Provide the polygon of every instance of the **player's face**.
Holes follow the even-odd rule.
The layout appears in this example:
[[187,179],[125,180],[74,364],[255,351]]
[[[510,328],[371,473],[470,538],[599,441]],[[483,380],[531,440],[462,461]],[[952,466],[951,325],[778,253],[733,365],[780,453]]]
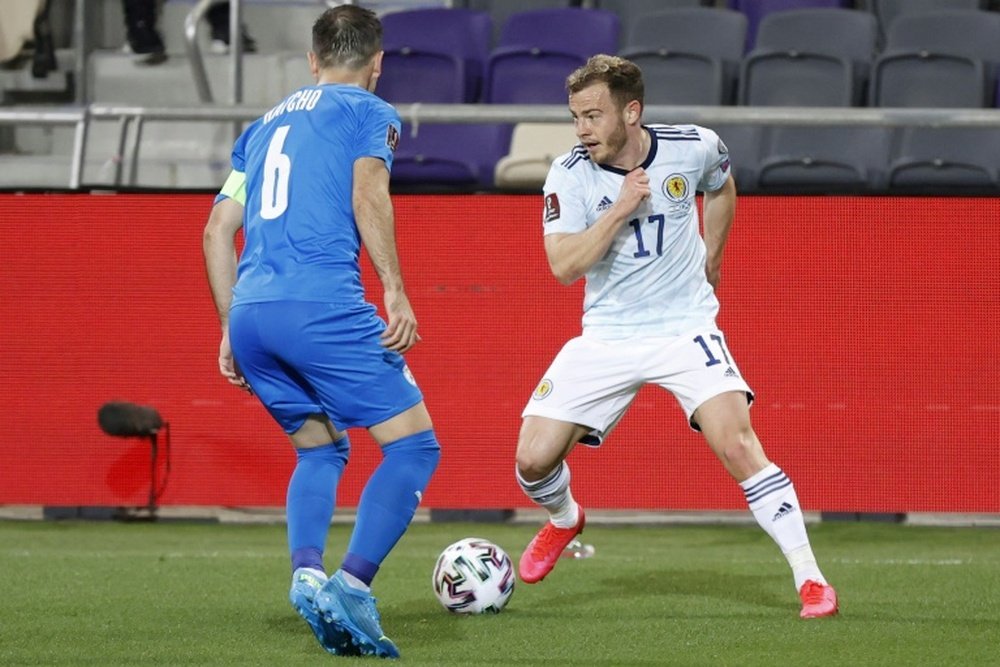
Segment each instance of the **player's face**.
[[587,150],[592,161],[599,164],[613,164],[624,148],[627,140],[626,126],[622,111],[613,100],[606,84],[598,83],[569,95],[569,107],[574,120],[574,125],[577,137]]

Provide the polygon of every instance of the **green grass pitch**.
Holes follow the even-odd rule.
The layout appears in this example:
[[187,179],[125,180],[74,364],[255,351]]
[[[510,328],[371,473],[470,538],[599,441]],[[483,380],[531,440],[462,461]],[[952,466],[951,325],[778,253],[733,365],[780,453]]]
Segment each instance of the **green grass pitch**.
[[[518,582],[508,608],[498,616],[451,616],[438,605],[430,586],[431,569],[440,550],[467,535],[492,539],[517,559],[535,526],[494,524],[414,523],[384,565],[374,585],[386,632],[399,645],[404,666],[444,666],[762,665],[770,667],[824,665],[1000,665],[1000,529],[918,527],[886,524],[822,524],[811,527],[812,544],[825,573],[841,594],[840,617],[801,622],[789,571],[775,546],[761,530],[748,526],[589,526],[583,537],[597,549],[593,559],[563,560],[544,582],[531,586]],[[287,602],[288,569],[283,526],[179,523],[31,522],[0,522],[0,665],[300,665],[373,663],[376,659],[340,658],[324,653]],[[334,567],[347,542],[349,527],[337,523],[331,530],[328,559]]]

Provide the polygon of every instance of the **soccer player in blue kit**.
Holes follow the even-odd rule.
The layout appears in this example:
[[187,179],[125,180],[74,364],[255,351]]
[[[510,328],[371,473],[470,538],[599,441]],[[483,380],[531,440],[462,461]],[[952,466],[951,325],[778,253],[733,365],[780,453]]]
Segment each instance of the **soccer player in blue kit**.
[[[701,432],[730,475],[739,483],[755,521],[777,543],[791,568],[803,619],[831,616],[838,612],[837,596],[820,571],[811,548],[794,486],[784,472],[767,458],[750,422],[749,407],[752,394],[714,321],[720,305],[714,293],[720,279],[722,255],[735,212],[736,194],[727,148],[714,131],[694,125],[641,124],[644,89],[640,68],[623,58],[598,54],[568,77],[569,106],[580,143],[568,153],[554,160],[544,186],[544,243],[551,270],[564,285],[586,277],[582,335],[568,341],[549,367],[525,408],[516,456],[516,477],[526,496],[548,511],[549,519],[521,555],[518,572],[525,583],[539,583],[555,566],[562,551],[585,526],[585,513],[570,491],[570,469],[565,459],[579,441],[595,447],[611,432],[644,384],[655,384],[672,392],[685,412],[691,427]],[[696,197],[696,190],[704,191],[704,239],[700,233]],[[685,475],[681,466],[670,475]]]
[[[203,235],[207,274],[222,328],[219,369],[228,382],[253,392],[291,439],[298,459],[287,490],[288,539],[293,573],[289,600],[327,651],[337,655],[400,656],[395,644],[385,636],[370,585],[382,562],[406,530],[440,458],[440,449],[421,392],[401,356],[419,340],[416,320],[404,288],[395,242],[393,209],[389,195],[389,172],[400,129],[399,117],[391,106],[373,94],[381,69],[381,24],[373,12],[350,4],[327,10],[315,21],[309,66],[317,83],[292,93],[246,129],[233,146],[231,174],[214,204]],[[360,496],[354,530],[339,569],[328,578],[322,561],[338,482],[351,450],[345,428],[366,427],[384,455]],[[363,243],[384,289],[385,323],[364,297],[358,258]],[[246,242],[238,259],[234,238],[242,226]]]

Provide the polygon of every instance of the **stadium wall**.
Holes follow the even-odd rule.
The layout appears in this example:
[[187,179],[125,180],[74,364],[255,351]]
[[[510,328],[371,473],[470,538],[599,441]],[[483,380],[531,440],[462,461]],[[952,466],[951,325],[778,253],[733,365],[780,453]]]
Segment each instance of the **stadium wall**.
[[[833,512],[1000,512],[1000,372],[997,368],[1000,308],[1000,198],[744,197],[740,204],[723,271],[721,325],[741,369],[758,394],[751,414],[769,455],[794,478],[804,508]],[[95,413],[104,402],[117,399],[155,406],[172,426],[172,466],[162,505],[281,506],[293,459],[287,440],[253,398],[228,386],[216,372],[218,329],[202,268],[201,231],[213,199],[210,195],[9,195],[0,195],[0,398],[0,504],[143,506],[149,487],[149,445],[144,440],[111,438],[99,430]],[[425,393],[444,449],[442,464],[425,497],[424,507],[464,509],[528,507],[513,479],[514,451],[522,407],[561,343],[578,332],[582,286],[561,287],[549,274],[541,243],[539,196],[406,196],[396,198],[402,262],[424,340],[407,358]],[[578,448],[571,456],[575,494],[593,509],[741,509],[744,500],[668,394],[648,386],[601,450]],[[340,489],[339,504],[352,507],[379,454],[366,433],[352,432],[353,456]]]

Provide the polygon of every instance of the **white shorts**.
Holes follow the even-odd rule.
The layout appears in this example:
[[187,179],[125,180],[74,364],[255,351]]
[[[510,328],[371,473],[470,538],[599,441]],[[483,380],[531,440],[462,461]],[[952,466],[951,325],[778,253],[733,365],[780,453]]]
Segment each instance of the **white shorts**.
[[648,338],[606,341],[580,336],[567,342],[556,357],[533,393],[521,416],[539,416],[589,427],[593,431],[580,442],[597,447],[621,418],[643,384],[656,384],[671,392],[682,407],[692,429],[701,430],[691,419],[697,408],[710,398],[729,391],[745,392],[750,403],[754,394],[742,377],[719,329],[710,327],[676,337],[653,339]]

